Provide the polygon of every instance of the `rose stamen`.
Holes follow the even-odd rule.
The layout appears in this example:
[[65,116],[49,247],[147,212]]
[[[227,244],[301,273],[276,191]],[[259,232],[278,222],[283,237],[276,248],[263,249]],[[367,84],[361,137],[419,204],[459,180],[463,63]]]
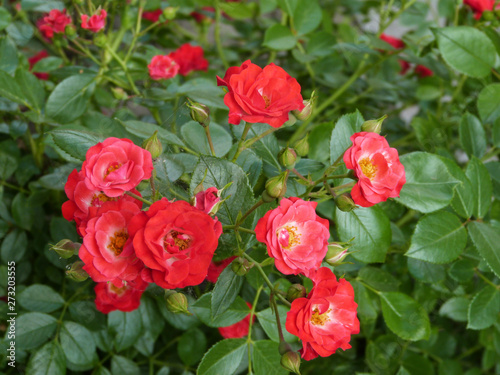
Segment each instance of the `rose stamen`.
[[110,238],[110,242],[107,247],[116,255],[114,256],[119,256],[122,252],[125,244],[128,238],[128,234],[125,230],[121,230],[114,233],[114,236]]
[[109,197],[102,192],[98,194],[94,194],[91,199],[91,206],[96,207],[101,207],[104,202],[111,201],[115,201],[118,199],[116,198]]
[[322,314],[320,314],[318,308],[315,308],[312,315],[310,320],[313,325],[320,326],[324,326],[329,320],[330,322],[330,318],[328,315],[329,312],[331,312],[331,309]]
[[301,235],[297,233],[298,230],[296,226],[286,226],[277,232],[278,241],[283,249],[288,250],[292,247],[300,243],[300,239]]
[[123,165],[119,163],[115,163],[111,165],[110,165],[107,170],[104,176],[104,179],[106,179],[108,175],[118,169]]
[[186,249],[190,246],[191,240],[188,236],[177,231],[170,231],[172,232],[168,233],[164,240],[164,250],[167,251],[172,250],[173,245],[174,246],[178,248],[178,251],[182,251]]
[[371,180],[376,176],[376,173],[378,169],[372,162],[369,158],[365,158],[359,161],[359,165],[363,174]]
[[270,106],[271,102],[271,101],[266,95],[262,95],[262,97],[265,103],[265,107],[266,109]]
[[109,288],[111,291],[119,296],[123,295],[126,291],[127,290],[127,286],[124,281],[124,283],[123,287],[119,288],[117,288],[114,284],[110,282],[109,284],[110,284]]

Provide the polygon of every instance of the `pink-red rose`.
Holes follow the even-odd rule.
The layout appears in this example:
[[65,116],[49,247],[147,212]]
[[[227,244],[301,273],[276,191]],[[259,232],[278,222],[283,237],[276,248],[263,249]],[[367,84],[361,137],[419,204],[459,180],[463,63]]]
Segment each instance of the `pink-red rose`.
[[135,280],[125,283],[122,287],[118,288],[111,283],[105,282],[97,283],[94,289],[96,296],[95,302],[97,310],[105,314],[107,314],[112,311],[117,310],[125,312],[129,312],[137,309],[140,305],[140,300],[143,292],[149,284],[145,280],[144,282],[140,276]]
[[106,22],[107,12],[103,9],[102,8],[99,14],[95,14],[90,17],[88,15],[82,14],[81,17],[81,27],[96,33],[105,27]]
[[[218,327],[219,332],[224,339],[237,338],[241,338],[247,336],[249,332],[250,318],[250,313],[244,319],[232,325],[225,327]],[[250,310],[252,307],[251,303],[246,302]],[[254,314],[252,321],[253,323],[255,320],[255,316]]]
[[151,154],[147,151],[136,145],[128,139],[120,139],[111,137],[92,147],[86,152],[86,159],[82,166],[82,170],[85,176],[85,183],[88,189],[93,190],[99,190],[109,197],[117,197],[123,195],[124,192],[132,190],[142,181],[151,177],[153,166]]
[[150,76],[153,80],[157,80],[173,78],[178,74],[180,67],[170,56],[166,55],[155,55],[148,66]]
[[220,201],[221,203],[220,196],[220,191],[216,187],[212,187],[199,192],[195,195],[193,205],[198,209],[208,214],[212,215],[216,213],[218,207],[217,206]]
[[474,12],[475,19],[478,20],[480,19],[484,11],[492,11],[494,6],[495,1],[493,0],[464,0],[463,2],[464,4],[469,6]]
[[134,217],[129,226],[129,231],[137,257],[141,259],[147,268],[142,273],[143,278],[149,282],[154,282],[161,287],[168,289],[181,288],[200,284],[206,278],[208,268],[218,244],[218,240],[222,232],[222,224],[205,213],[197,209],[184,201],[170,202],[164,198],[151,205],[148,211],[142,212]]
[[90,219],[87,223],[82,245],[79,251],[79,257],[85,264],[83,268],[95,282],[111,282],[118,288],[123,286],[123,281],[134,281],[144,268],[143,263],[137,258],[132,245],[126,246],[129,237],[128,226],[131,219],[140,212],[140,208],[134,203],[123,200],[113,202],[106,202],[97,212],[96,217]]
[[62,12],[56,9],[52,9],[47,16],[45,16],[36,23],[41,33],[47,38],[52,39],[54,36],[54,34],[63,33],[65,32],[65,27],[72,22],[70,17],[66,15],[66,8]]
[[202,47],[196,46],[192,46],[188,43],[184,44],[175,51],[170,53],[168,56],[176,62],[179,66],[179,72],[182,76],[186,76],[192,71],[198,70],[203,71],[207,71],[209,62],[204,58],[204,52]]
[[[46,50],[42,50],[37,54],[29,58],[28,57],[29,69],[31,71],[37,62],[45,58],[49,57],[49,55],[47,51]],[[37,72],[33,73],[36,77],[42,80],[48,80],[49,76],[49,73],[41,72]]]
[[233,256],[233,257],[228,258],[221,261],[217,262],[212,261],[209,266],[208,268],[206,280],[210,282],[215,284],[217,282],[218,278],[222,272],[236,257],[237,256]]
[[306,298],[299,298],[294,300],[286,319],[286,330],[290,333],[299,337],[303,345],[300,353],[305,360],[311,360],[319,356],[326,357],[332,355],[339,348],[346,350],[351,348],[349,342],[352,334],[359,334],[359,321],[357,317],[357,305],[354,300],[354,292],[350,283],[344,279],[337,280],[332,271],[325,267],[321,267],[313,277],[314,287]]
[[269,256],[275,259],[275,267],[284,274],[303,274],[307,276],[319,267],[328,250],[329,226],[328,220],[320,218],[316,213],[317,202],[305,201],[299,198],[294,197],[282,199],[278,208],[269,211],[259,220],[255,229],[257,240],[266,244]]
[[386,200],[391,197],[398,197],[401,190],[406,181],[404,167],[399,160],[398,151],[394,148],[390,148],[386,139],[378,134],[369,132],[360,132],[355,134],[350,137],[353,144],[344,154],[343,159],[347,168],[353,170],[358,181],[354,186],[351,192],[352,198],[356,204],[365,207],[369,207]]
[[162,14],[163,13],[162,9],[157,9],[153,11],[144,11],[142,14],[142,18],[147,20],[153,23],[157,22]]
[[238,125],[241,120],[251,123],[266,123],[276,128],[281,127],[289,118],[289,112],[293,110],[301,111],[304,107],[300,84],[281,68],[273,64],[268,65],[263,69],[247,60],[239,67],[230,67],[226,72],[224,79],[217,77],[217,86],[226,86],[228,90],[224,98],[224,102],[229,108],[229,123]]

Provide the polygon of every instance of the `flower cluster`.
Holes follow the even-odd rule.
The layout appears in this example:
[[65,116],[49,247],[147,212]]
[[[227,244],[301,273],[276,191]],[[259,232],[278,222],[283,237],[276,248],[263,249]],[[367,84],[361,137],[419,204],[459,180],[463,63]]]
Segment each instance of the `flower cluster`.
[[[66,27],[72,23],[72,19],[67,13],[66,8],[62,11],[57,9],[53,9],[45,16],[38,20],[37,25],[38,28],[45,38],[52,39],[57,34],[61,34],[65,33]],[[81,27],[90,31],[96,33],[104,29],[106,23],[107,13],[105,9],[100,9],[99,12],[91,16],[83,14],[81,16]]]
[[155,55],[148,66],[150,76],[154,80],[159,80],[172,78],[179,74],[186,76],[193,71],[206,71],[208,68],[208,62],[204,57],[204,53],[202,48],[198,46],[193,46],[188,43],[184,44],[176,50],[167,55]]

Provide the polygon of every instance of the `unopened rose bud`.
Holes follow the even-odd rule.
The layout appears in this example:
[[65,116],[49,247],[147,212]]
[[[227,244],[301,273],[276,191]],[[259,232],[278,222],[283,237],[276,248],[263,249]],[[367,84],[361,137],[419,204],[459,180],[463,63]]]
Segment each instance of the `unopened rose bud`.
[[177,14],[178,7],[167,7],[163,9],[163,16],[164,16],[166,20],[173,20],[176,16],[176,12]]
[[102,48],[106,46],[107,42],[107,39],[106,34],[102,33],[104,32],[98,32],[94,38],[94,44],[98,47]]
[[185,295],[177,292],[167,291],[165,294],[166,306],[167,310],[173,313],[183,313],[190,314],[188,310],[188,304],[187,299]]
[[50,249],[56,252],[60,257],[64,259],[68,259],[77,254],[81,245],[80,243],[75,243],[68,239],[63,239],[56,244],[51,247]]
[[192,119],[197,122],[204,127],[207,127],[210,123],[210,111],[208,107],[207,106],[200,103],[194,102],[189,99],[188,98],[189,104],[188,103],[186,107],[190,108],[190,114]]
[[268,194],[266,190],[264,190],[261,197],[264,203],[269,203],[274,201],[275,199],[276,201],[276,197],[272,197]]
[[[215,187],[210,188],[197,192],[191,200],[191,204],[195,207],[204,212],[210,215],[215,215],[223,202],[220,198],[223,189],[219,190]],[[198,189],[196,187],[195,191]]]
[[71,279],[75,281],[80,282],[85,281],[88,277],[89,276],[85,270],[83,270],[84,263],[81,261],[77,261],[71,265],[70,269],[66,271],[66,275]]
[[287,292],[287,296],[286,297],[289,302],[293,302],[295,299],[300,298],[305,298],[306,296],[306,289],[303,285],[299,284],[292,284],[288,290]]
[[309,100],[305,100],[303,101],[304,107],[301,111],[297,110],[293,110],[292,113],[296,118],[302,121],[304,121],[308,119],[311,115],[313,110],[314,103],[316,98],[315,93],[315,91],[313,91]]
[[328,245],[328,250],[325,259],[325,261],[329,264],[333,266],[337,266],[342,264],[342,262],[348,254],[348,250],[349,246],[345,247],[338,243],[333,243]]
[[306,156],[308,154],[309,150],[308,135],[305,136],[307,137],[305,137],[300,140],[295,144],[294,148],[297,154],[298,155],[302,157]]
[[71,40],[75,37],[77,33],[75,25],[71,24],[70,24],[65,27],[65,33],[66,37],[67,37]]
[[297,160],[297,155],[294,149],[286,147],[287,148],[282,149],[278,155],[278,159],[281,165],[286,168],[289,169],[293,169]]
[[491,11],[485,10],[487,11],[483,11],[482,16],[484,20],[491,21],[495,19],[495,14]]
[[384,120],[389,116],[385,115],[380,118],[376,120],[370,120],[366,121],[362,124],[361,129],[364,132],[373,132],[379,134],[380,134]]
[[247,274],[250,269],[252,268],[249,262],[245,258],[239,257],[238,256],[231,264],[231,268],[234,273],[239,276],[243,276]]
[[300,364],[301,362],[300,355],[296,352],[289,351],[282,355],[281,360],[281,364],[283,368],[298,375],[300,375]]
[[268,195],[271,197],[277,198],[284,195],[286,191],[286,180],[287,174],[288,173],[284,172],[283,173],[268,180],[265,185],[265,189]]
[[297,119],[290,111],[288,115],[289,117],[289,119],[281,126],[283,127],[287,127],[292,126],[296,123]]
[[143,142],[142,147],[143,148],[151,153],[152,158],[155,159],[159,157],[162,154],[163,150],[162,143],[158,140],[157,135],[158,131],[155,131],[154,134]]
[[356,205],[350,196],[346,194],[338,195],[335,199],[335,203],[336,205],[339,209],[340,210],[344,212],[349,212],[356,208],[357,207]]
[[125,91],[125,90],[119,87],[115,87],[111,88],[112,93],[116,100],[124,100],[128,99],[128,95]]

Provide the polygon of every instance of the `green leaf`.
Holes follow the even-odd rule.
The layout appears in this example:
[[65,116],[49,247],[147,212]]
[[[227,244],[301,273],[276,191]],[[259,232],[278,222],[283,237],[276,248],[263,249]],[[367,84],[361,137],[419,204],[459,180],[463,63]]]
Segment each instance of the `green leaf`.
[[412,276],[419,280],[423,282],[430,283],[437,283],[444,280],[446,276],[445,270],[442,265],[435,264],[413,258],[408,258],[407,267],[408,265],[408,270]]
[[139,310],[135,310],[127,313],[119,311],[112,311],[108,316],[108,324],[109,330],[114,337],[114,346],[118,352],[133,346],[135,342],[142,333],[142,322]]
[[230,267],[226,267],[219,276],[212,293],[211,302],[211,308],[212,320],[214,320],[228,309],[237,297],[244,281],[244,278],[235,274]]
[[500,291],[496,288],[490,285],[489,284],[474,296],[470,303],[468,311],[468,323],[467,328],[472,329],[479,330],[488,328],[496,322],[500,311]]
[[203,332],[197,328],[193,328],[185,332],[180,338],[179,342],[177,346],[177,351],[179,356],[185,365],[192,366],[198,362],[202,358],[203,354],[206,350],[207,340]]
[[228,3],[220,3],[221,10],[228,15],[228,16],[237,20],[241,20],[250,18],[254,15],[256,8],[253,3],[247,3],[230,2]]
[[467,26],[439,28],[434,30],[437,35],[439,49],[446,63],[458,71],[472,77],[479,78],[487,77],[494,65],[496,57],[496,51],[494,46],[490,39],[483,33],[477,29]]
[[74,130],[69,130],[57,129],[50,132],[50,134],[55,145],[63,151],[75,158],[82,161],[85,160],[88,149],[93,146],[102,141],[102,139],[95,135],[87,132]]
[[[270,307],[257,313],[256,313],[258,320],[261,326],[264,330],[269,338],[274,342],[279,343],[279,337],[277,324],[276,320],[275,311],[274,313]],[[297,341],[297,337],[289,333],[286,329],[285,324],[288,310],[290,309],[282,305],[278,305],[278,311],[283,334],[285,341],[290,343]]]
[[358,208],[350,212],[343,212],[336,208],[336,218],[338,233],[340,240],[345,242],[354,238],[351,249],[353,257],[363,262],[370,263],[375,263],[384,262],[387,251],[391,243],[392,232],[390,226],[390,222],[383,210],[380,207],[374,206],[367,208]]
[[57,9],[61,11],[66,7],[62,1],[54,0],[21,0],[21,6],[24,11],[32,10],[39,12],[49,12],[53,9]]
[[282,367],[280,363],[281,361],[281,356],[279,353],[279,344],[276,342],[268,340],[260,340],[253,343],[252,359],[254,375],[287,375],[290,373]]
[[92,74],[83,74],[72,76],[65,79],[57,85],[48,98],[46,105],[46,116],[62,124],[69,123],[77,119],[86,111],[89,100],[95,88],[95,76]]
[[390,330],[403,339],[412,341],[416,341],[429,338],[430,332],[430,325],[429,318],[424,308],[409,296],[398,292],[383,292],[379,294],[381,303],[383,316],[386,323]]
[[367,284],[377,290],[386,292],[397,291],[401,282],[398,280],[388,272],[376,267],[367,266],[360,269],[359,274],[359,278]]
[[493,83],[483,88],[479,94],[477,101],[477,107],[479,114],[481,118],[484,123],[492,123],[500,118],[500,83]]
[[51,338],[55,331],[57,326],[57,320],[53,317],[43,313],[33,312],[24,314],[16,318],[16,350],[28,350],[36,348]]
[[33,208],[30,204],[27,196],[20,192],[13,199],[11,208],[13,217],[17,225],[21,228],[30,231],[34,220],[33,212]]
[[482,162],[475,157],[472,157],[467,166],[465,173],[472,185],[472,191],[475,198],[475,204],[474,215],[478,218],[483,218],[488,213],[491,203],[493,191],[492,182],[488,171]]
[[283,50],[289,50],[293,48],[296,44],[296,39],[288,27],[280,24],[275,24],[267,29],[265,33],[263,45],[271,49],[280,51]]
[[455,321],[462,322],[467,322],[467,312],[469,304],[469,300],[464,297],[452,297],[443,304],[440,309],[439,312],[440,315],[445,316]]
[[12,19],[12,18],[9,12],[3,7],[4,6],[0,7],[0,31],[5,29],[10,23]]
[[219,342],[212,346],[204,356],[197,370],[197,375],[233,375],[235,371],[238,367],[244,354],[247,352],[247,339],[227,339]]
[[[211,152],[206,133],[204,128],[198,122],[191,121],[181,126],[181,133],[183,138],[186,142],[194,151],[207,155],[211,155]],[[219,157],[223,157],[228,153],[232,146],[232,137],[223,127],[212,122],[209,127],[216,156]]]
[[454,178],[449,172],[444,162],[436,155],[424,152],[414,152],[402,156],[400,159],[405,168],[406,178],[406,183],[401,190],[400,197],[397,201],[411,208],[424,213],[429,213],[440,209],[448,205],[453,197],[453,191],[455,186],[459,181]]
[[500,243],[500,231],[489,224],[474,221],[468,224],[468,230],[473,243],[480,254],[495,274],[500,278],[500,254],[498,250],[498,246]]
[[410,257],[437,264],[449,263],[454,260],[461,254],[467,243],[467,232],[459,219],[454,215],[448,212],[441,211],[424,216],[417,224],[415,231],[411,239],[411,245],[405,255]]
[[246,172],[251,186],[255,186],[262,171],[263,161],[253,150],[247,149],[241,153],[236,161],[237,164]]
[[14,78],[5,72],[0,70],[0,95],[10,100],[22,105],[29,106],[29,102],[26,98],[22,89],[19,85]]
[[331,122],[317,125],[309,134],[308,141],[310,148],[308,155],[309,158],[319,161],[324,162],[328,161],[330,157],[329,149],[330,145],[330,139],[334,124]]
[[66,373],[66,362],[64,354],[58,342],[54,340],[46,344],[32,354],[27,366],[26,373],[33,375],[62,375]]
[[[11,38],[8,37],[0,39],[0,71],[10,74],[14,74],[18,66],[19,60],[18,55],[17,48],[15,44]],[[0,85],[0,93],[2,88]]]
[[485,154],[487,147],[486,133],[481,123],[478,118],[468,112],[463,115],[460,123],[459,130],[460,141],[463,148],[466,152],[469,157],[473,155],[480,158]]
[[39,79],[31,73],[27,71],[22,69],[17,69],[15,77],[16,81],[23,92],[26,98],[31,105],[31,107],[35,109],[39,112],[43,106],[45,101],[45,91],[43,86]]
[[474,209],[475,199],[473,195],[472,186],[470,181],[460,167],[453,160],[442,157],[441,159],[445,164],[452,177],[461,182],[455,186],[455,190],[451,205],[458,215],[467,219],[472,216]]
[[54,56],[49,56],[40,60],[35,64],[31,70],[33,72],[42,72],[40,73],[49,72],[58,69],[62,64],[63,66],[63,61],[61,58]]
[[141,138],[146,139],[152,136],[156,130],[158,133],[158,138],[163,142],[174,145],[184,146],[183,141],[179,139],[176,135],[165,129],[157,125],[140,121],[132,120],[126,121],[122,121],[117,119],[128,132]]
[[450,277],[454,280],[460,283],[467,283],[475,274],[474,270],[478,262],[467,258],[466,258],[455,261],[451,266],[448,271]]
[[106,327],[106,315],[103,314],[97,311],[94,301],[77,301],[69,304],[69,311],[73,320],[83,325],[87,328],[92,331],[100,331]]
[[30,24],[20,21],[15,21],[9,25],[6,29],[7,33],[12,40],[19,46],[25,46],[29,42],[32,37],[34,33],[34,28]]
[[298,35],[304,35],[312,31],[317,28],[320,24],[322,19],[322,11],[316,0],[299,0],[297,5],[293,13],[293,24],[296,31]]
[[62,325],[60,333],[61,346],[68,361],[78,366],[85,366],[91,364],[94,360],[96,349],[96,345],[93,336],[86,328],[79,324],[65,320]]
[[112,375],[139,375],[140,371],[139,366],[133,361],[129,359],[118,355],[114,355],[111,361],[111,371]]
[[8,153],[4,152],[0,150],[0,177],[2,180],[6,180],[12,176],[12,175],[16,170],[18,166],[18,160],[13,156]]
[[46,312],[52,312],[57,310],[63,306],[65,300],[60,295],[47,285],[38,284],[34,284],[23,290],[17,297],[19,304],[24,308],[30,311]]
[[216,319],[212,319],[211,308],[211,292],[206,293],[193,304],[190,304],[190,311],[196,315],[202,322],[211,327],[225,327],[236,323],[240,321],[248,315],[250,311],[246,303],[241,297],[237,297],[225,313],[219,315]]
[[361,131],[361,125],[363,124],[364,120],[360,112],[357,111],[354,113],[343,115],[336,123],[331,135],[330,150],[330,162],[334,163],[348,148],[352,146],[352,142],[350,138],[353,134]]
[[27,248],[28,242],[27,236],[25,231],[16,228],[7,234],[2,243],[1,248],[1,257],[2,261],[6,264],[10,261],[19,262],[25,254]]

